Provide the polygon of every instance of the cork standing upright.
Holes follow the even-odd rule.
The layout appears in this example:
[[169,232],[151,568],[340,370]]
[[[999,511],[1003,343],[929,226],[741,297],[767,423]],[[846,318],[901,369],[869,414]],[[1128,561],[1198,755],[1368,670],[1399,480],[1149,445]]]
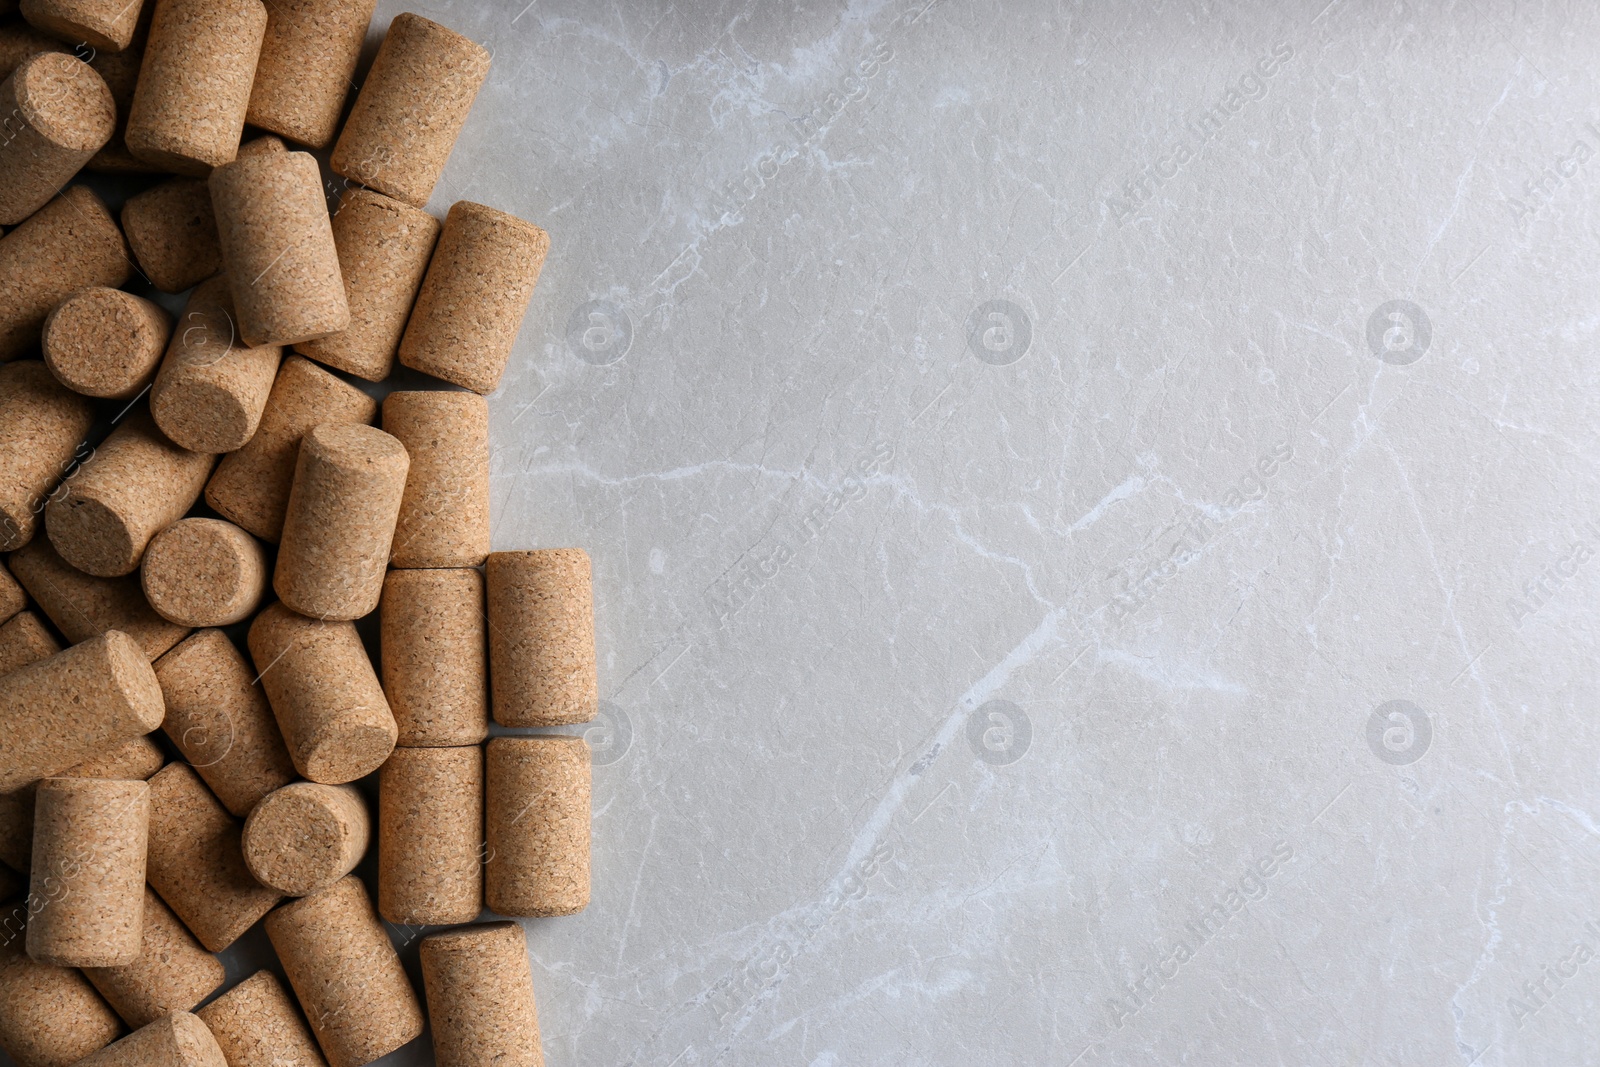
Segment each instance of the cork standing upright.
[[120,288],[130,277],[131,264],[120,229],[104,203],[87,186],[73,185],[0,240],[0,361],[14,360],[35,343],[50,311],[63,299],[79,288],[96,285]]
[[491,1063],[499,1067],[543,1067],[544,1063],[526,938],[520,923],[496,922],[432,934],[421,940],[420,957],[437,1067],[475,1067]]
[[143,887],[143,922],[139,954],[132,962],[120,966],[84,968],[84,975],[131,1028],[142,1027],[174,1011],[189,1011],[224,982],[225,974],[221,961],[205,950],[165,904],[148,886]]
[[41,361],[23,360],[0,366],[0,550],[18,550],[32,540],[48,495],[88,452],[84,440],[95,417],[90,402],[60,385]]
[[486,572],[492,706],[495,720],[505,726],[547,726],[585,722],[594,718],[598,708],[591,570],[587,552],[575,548],[492,553],[488,558]]
[[391,558],[395,568],[452,568],[481,566],[489,551],[489,433],[487,401],[473,393],[449,391],[393,391],[382,404],[383,427],[405,446],[410,462]]
[[247,122],[313,148],[323,148],[332,142],[377,0],[277,0],[268,7],[268,21],[247,114]]
[[30,898],[44,902],[28,924],[27,951],[35,959],[64,966],[117,966],[131,963],[140,955],[150,800],[147,782],[78,778],[48,778],[39,783],[36,798]]
[[240,983],[197,1013],[212,1032],[231,1067],[326,1067],[326,1062],[289,994],[271,971],[262,970]]
[[282,348],[276,345],[247,346],[240,335],[232,297],[226,279],[217,277],[197,285],[181,314],[151,390],[150,410],[158,426],[173,442],[188,450],[205,453],[232,452],[244,446],[256,432],[280,363]]
[[588,905],[590,890],[590,815],[591,757],[588,745],[580,736],[493,737],[486,747],[486,852],[485,875],[486,900],[490,909],[506,916],[545,916],[573,914]]
[[112,137],[116,123],[116,108],[108,86],[94,70],[73,56],[48,51],[28,58],[0,84],[0,115],[6,116],[6,136],[0,140],[0,226],[21,223],[51,199]]

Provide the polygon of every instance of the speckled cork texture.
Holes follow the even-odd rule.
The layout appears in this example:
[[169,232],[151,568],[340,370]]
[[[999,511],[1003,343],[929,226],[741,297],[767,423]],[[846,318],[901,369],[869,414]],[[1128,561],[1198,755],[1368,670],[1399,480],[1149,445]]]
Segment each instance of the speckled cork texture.
[[152,661],[186,637],[189,629],[166,621],[147,603],[136,575],[111,579],[93,577],[71,567],[58,555],[46,538],[38,538],[9,557],[10,569],[49,620],[74,644],[113,630],[122,631],[132,638]]
[[424,1019],[416,994],[359,878],[350,876],[325,889],[277,908],[266,920],[266,930],[330,1067],[360,1067],[404,1045],[423,1033]]
[[0,140],[0,225],[19,224],[45,204],[111,139],[116,127],[116,109],[110,90],[97,72],[73,56],[45,51],[24,60],[0,86],[0,115],[6,115],[6,137]]
[[398,391],[388,394],[382,405],[383,428],[404,445],[411,462],[390,558],[396,568],[448,568],[481,566],[489,551],[489,434],[487,401],[473,393],[450,391]]
[[393,570],[386,576],[380,610],[380,641],[383,684],[398,726],[398,744],[403,747],[447,747],[478,744],[487,736],[489,715],[483,577],[475,568],[433,570]]
[[[165,753],[149,736],[139,736],[61,772],[57,777],[114,779],[143,781],[154,775],[165,764]],[[36,782],[13,792],[0,794],[0,861],[26,872],[31,865],[36,787]],[[42,659],[60,649],[50,638],[52,650],[33,658]]]
[[154,303],[124,291],[103,287],[89,287],[72,294],[49,314],[43,328],[41,344],[45,363],[59,382],[75,392],[97,398],[126,399],[139,393],[153,380],[172,330],[172,320],[165,310]]
[[139,956],[143,921],[146,845],[150,812],[149,786],[144,782],[80,778],[47,778],[38,784],[35,803],[30,898],[40,902],[27,926],[26,950],[35,959],[63,966],[117,966],[133,962]]
[[527,944],[520,923],[498,922],[446,931],[425,937],[419,947],[436,1067],[479,1067],[488,1063],[500,1067],[543,1067],[544,1063]]
[[273,587],[285,605],[303,615],[332,620],[351,620],[365,616],[378,606],[410,463],[405,449],[396,438],[375,428],[361,425],[322,424],[307,432],[302,440],[273,579]]
[[493,715],[501,725],[525,727],[579,723],[594,719],[598,705],[590,558],[582,549],[571,548],[492,553],[485,564]]
[[257,805],[244,825],[243,854],[251,872],[261,883],[291,896],[303,896],[328,887],[351,872],[365,855],[371,838],[371,820],[363,797],[354,786],[296,782],[268,795]]
[[205,629],[193,634],[157,661],[154,668],[167,705],[163,730],[228,811],[243,819],[261,798],[295,780],[295,770],[267,700],[247,659],[221,630]]
[[176,445],[196,452],[219,453],[235,451],[248,442],[257,429],[283,354],[280,345],[248,346],[239,335],[232,297],[226,279],[219,276],[200,283],[190,296],[151,389],[150,410],[158,426]]
[[450,209],[399,349],[399,361],[404,365],[483,394],[491,393],[499,384],[547,254],[550,238],[540,227],[484,205],[462,201]]
[[247,114],[247,122],[313,148],[323,148],[332,142],[377,0],[275,0],[268,8],[269,16]]
[[78,970],[41,963],[25,955],[23,929],[29,906],[20,900],[0,906],[0,1047],[20,1067],[69,1067],[115,1040],[121,1029],[118,1017]]
[[0,240],[0,361],[15,359],[36,343],[47,315],[62,299],[81,287],[96,285],[118,288],[128,280],[132,268],[121,232],[106,205],[85,186],[72,186]]
[[138,1030],[81,1061],[81,1067],[229,1067],[214,1037],[200,1019],[189,1012],[175,1012]]
[[419,208],[427,203],[491,64],[488,51],[457,33],[417,15],[408,13],[394,17],[332,154],[330,166],[335,173]]
[[438,237],[441,223],[425,211],[368,189],[347,189],[331,222],[351,318],[347,329],[296,346],[296,350],[327,365],[368,380],[379,381],[392,373],[400,340]]
[[249,629],[249,649],[294,764],[305,778],[325,784],[343,784],[375,771],[391,753],[398,732],[390,709],[353,623],[310,620],[275,602],[259,614]]
[[229,625],[249,617],[260,604],[266,585],[267,563],[263,547],[243,529],[220,519],[190,518],[177,521],[153,538],[140,565],[141,586],[152,607],[168,621],[194,627]]
[[454,748],[396,749],[379,773],[379,912],[392,923],[423,925],[471,922],[483,908],[484,809],[483,750],[479,745]]
[[580,736],[494,737],[486,747],[486,900],[491,911],[508,916],[547,916],[573,914],[588,905],[590,891],[590,824],[591,758],[588,745]]
[[260,0],[161,0],[157,3],[125,136],[128,149],[137,157],[176,173],[200,176],[236,157],[267,19],[266,9]]
[[122,227],[136,262],[152,285],[165,293],[179,293],[222,271],[222,259],[209,187],[205,180],[178,176],[128,199],[121,210]]
[[67,53],[71,51],[64,43],[22,23],[0,26],[0,79],[8,77],[25,59],[42,52],[54,52]]
[[148,882],[209,952],[221,952],[272,908],[281,895],[255,881],[245,865],[241,850],[241,828],[188,765],[173,762],[150,780],[152,806],[147,871]]
[[41,361],[23,360],[0,366],[0,549],[15,550],[33,539],[48,495],[77,462],[90,453],[84,439],[94,420],[93,408],[87,400],[60,385]]
[[61,651],[61,646],[40,618],[31,611],[22,611],[0,626],[0,677],[29,664]]
[[206,489],[206,501],[221,514],[263,540],[276,543],[280,539],[302,437],[308,431],[321,423],[370,424],[377,411],[377,401],[302,357],[292,355],[283,360],[256,433],[242,449],[223,458]]
[[116,967],[85,967],[84,975],[131,1028],[140,1028],[174,1011],[190,1011],[223,983],[226,975],[221,961],[207,952],[154,892],[144,886],[143,919],[139,954],[132,962]]
[[153,0],[21,0],[20,12],[30,24],[70,42],[86,42],[96,50],[115,53],[127,48],[133,40],[143,4]]
[[97,757],[84,761],[60,773],[57,777],[134,780],[145,781],[159,771],[165,762],[165,755],[159,745],[147,734],[129,740]]
[[262,970],[240,983],[197,1013],[212,1032],[231,1067],[327,1067],[321,1052],[289,993],[271,972]]

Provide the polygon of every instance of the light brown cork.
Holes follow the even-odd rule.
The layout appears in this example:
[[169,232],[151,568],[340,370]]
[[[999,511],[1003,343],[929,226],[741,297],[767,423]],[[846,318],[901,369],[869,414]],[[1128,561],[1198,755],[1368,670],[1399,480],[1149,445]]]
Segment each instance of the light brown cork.
[[190,1011],[224,982],[224,965],[201,945],[154,892],[143,886],[144,915],[139,954],[132,962],[121,966],[85,968],[84,974],[130,1027],[140,1028],[174,1011]]
[[189,629],[164,620],[146,601],[136,575],[113,579],[93,577],[71,567],[58,555],[46,538],[39,538],[11,555],[8,566],[42,611],[71,643],[81,642],[115,629],[131,636],[150,660],[158,657],[186,637]]
[[588,745],[581,737],[531,736],[492,738],[486,749],[486,900],[491,911],[508,916],[549,916],[576,913],[588,904],[590,892],[590,821],[591,757]]
[[[27,602],[25,593],[21,586],[4,566],[0,564],[0,623],[12,618],[24,609]],[[0,675],[6,672],[0,669]]]
[[[147,735],[137,737],[60,773],[57,777],[114,779],[143,781],[154,775],[165,762],[165,754]],[[31,861],[36,783],[10,793],[0,794],[0,860],[21,870],[29,870]],[[48,652],[33,658],[40,659],[54,653]],[[51,638],[51,646],[59,651]]]
[[126,399],[140,393],[154,377],[172,329],[172,319],[162,307],[125,291],[103,287],[89,287],[72,294],[51,312],[43,326],[42,347],[45,363],[59,382],[76,392],[96,398]]
[[133,40],[144,0],[21,0],[20,9],[23,16],[30,24],[70,42],[86,42],[96,50],[115,53],[127,48]]
[[403,445],[390,434],[365,425],[322,424],[309,431],[302,439],[272,584],[285,605],[304,615],[331,620],[352,620],[370,614],[378,605],[406,483],[409,461]]
[[460,923],[475,920],[483,906],[484,795],[482,747],[396,749],[379,773],[379,857],[378,896],[380,913],[393,923],[421,925]]
[[383,428],[403,444],[411,460],[392,552],[392,565],[401,568],[443,568],[480,566],[490,548],[489,503],[489,430],[487,401],[473,393],[450,391],[393,391],[382,404]]
[[50,311],[74,290],[93,285],[120,287],[128,280],[132,268],[120,229],[104,204],[89,188],[79,185],[70,187],[0,241],[0,362],[17,358],[38,342],[41,328]]
[[268,21],[247,115],[247,122],[313,148],[323,148],[332,142],[377,0],[275,0],[268,8]]
[[220,276],[197,285],[184,308],[151,390],[150,409],[158,426],[177,445],[197,452],[214,453],[233,452],[247,443],[258,428],[283,352],[278,345],[247,346],[239,335],[232,297],[226,279]]
[[117,966],[134,962],[140,953],[143,918],[146,846],[150,814],[149,786],[144,782],[80,778],[45,778],[36,788],[30,898],[41,902],[27,927],[27,952],[35,959],[63,966]]
[[398,744],[403,747],[448,747],[481,743],[488,734],[488,681],[482,574],[471,568],[431,570],[393,570],[386,577],[380,611],[380,642],[383,685],[399,727]]
[[295,770],[262,688],[255,681],[255,671],[232,641],[219,629],[204,629],[192,635],[157,661],[154,669],[164,695],[167,712],[163,730],[230,813],[243,819],[261,798],[295,780]]
[[345,191],[331,223],[352,321],[346,330],[296,345],[296,350],[322,363],[372,381],[380,381],[392,372],[400,339],[438,237],[441,224],[427,212],[370,190],[356,188]]
[[224,457],[206,488],[206,501],[221,514],[263,540],[275,543],[280,540],[302,436],[320,423],[367,425],[377,412],[377,401],[302,357],[291,355],[282,362],[256,433],[243,448]]
[[261,602],[266,582],[266,555],[261,545],[244,530],[223,520],[190,517],[174,523],[152,539],[141,563],[141,584],[147,599],[157,612],[170,621],[187,626],[225,626],[249,618]]
[[547,726],[591,721],[598,711],[598,698],[590,558],[581,548],[491,553],[486,564],[488,623],[493,716],[505,726]]
[[222,261],[209,185],[202,179],[178,176],[128,199],[121,210],[121,223],[134,257],[151,284],[165,293],[179,293],[220,272]]
[[451,207],[399,349],[399,363],[486,395],[498,386],[548,252],[549,236],[538,226],[483,205],[462,201]]
[[288,992],[271,972],[262,970],[240,983],[197,1013],[213,1033],[230,1067],[326,1067],[326,1062]]
[[543,1067],[544,1063],[527,944],[522,926],[514,922],[497,922],[432,934],[421,940],[420,957],[437,1067],[477,1067],[490,1063],[498,1067]]
[[8,77],[27,58],[43,52],[69,53],[69,49],[65,44],[23,23],[0,26],[0,79]]
[[259,882],[291,896],[304,896],[333,884],[351,872],[365,855],[371,835],[371,820],[364,800],[355,786],[296,782],[268,795],[254,808],[244,826],[243,851],[246,863]]
[[149,883],[209,951],[222,952],[274,906],[281,894],[257,883],[246,867],[241,850],[241,828],[188,765],[174,762],[150,779],[152,805],[147,873]]
[[422,1033],[425,1020],[415,992],[359,878],[350,875],[331,886],[276,909],[266,920],[266,930],[298,999],[331,1067],[360,1067],[410,1042]]
[[122,1029],[116,1015],[78,970],[38,962],[25,954],[23,929],[29,906],[20,900],[0,907],[0,1046],[18,1067],[68,1067],[113,1041]]
[[197,1016],[187,1012],[175,1012],[151,1023],[81,1061],[79,1067],[228,1067],[220,1048],[209,1030]]
[[330,166],[335,173],[420,208],[428,201],[490,66],[490,53],[478,44],[438,24],[412,13],[395,16],[333,151]]
[[86,399],[61,386],[41,361],[23,360],[0,366],[0,549],[18,549],[32,540],[49,493],[90,451],[84,439],[94,420],[93,408]]
[[200,176],[236,157],[268,14],[261,0],[160,0],[156,7],[125,135],[128,149],[137,157],[176,173]]
[[0,677],[31,663],[53,655],[61,650],[61,646],[37,615],[30,611],[22,611],[0,626]]
[[343,784],[376,770],[392,752],[398,732],[389,706],[353,623],[314,620],[296,614],[277,602],[260,613],[250,627],[248,645],[294,765],[305,778],[325,784]]
[[142,67],[144,44],[148,36],[148,15],[154,12],[154,1],[144,3],[141,19],[144,32],[136,32],[132,45],[119,52],[96,51],[88,60],[90,66],[102,77],[111,93],[117,113],[117,124],[111,140],[86,163],[86,170],[114,174],[143,174],[157,171],[155,166],[137,158],[127,149],[125,137],[127,120],[136,90],[139,72]]
[[0,225],[19,224],[44,205],[110,140],[116,125],[116,105],[104,80],[91,67],[70,55],[46,51],[24,60],[0,86],[0,115],[6,116],[4,138],[0,140]]

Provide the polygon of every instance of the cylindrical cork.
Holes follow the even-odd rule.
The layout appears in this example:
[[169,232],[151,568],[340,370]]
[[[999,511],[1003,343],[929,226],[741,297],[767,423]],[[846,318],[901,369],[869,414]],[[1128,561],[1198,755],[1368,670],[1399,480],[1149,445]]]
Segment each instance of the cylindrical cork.
[[343,106],[377,0],[277,0],[268,7],[269,16],[247,115],[247,122],[313,148],[325,148],[333,140]]
[[234,159],[240,140],[267,18],[262,0],[162,0],[157,4],[125,135],[127,146],[135,156],[173,172],[199,176]]
[[164,620],[146,601],[136,575],[113,579],[91,577],[63,562],[46,538],[38,538],[10,556],[9,567],[44,613],[71,643],[81,642],[116,629],[132,637],[152,661],[185,638],[189,629]]
[[491,553],[486,564],[488,622],[493,713],[496,721],[505,726],[547,726],[591,721],[599,710],[590,560],[581,548]]
[[491,1063],[499,1067],[543,1067],[544,1063],[526,939],[520,923],[498,922],[437,933],[423,938],[419,949],[437,1067],[475,1067]]
[[0,114],[6,115],[6,137],[0,141],[0,225],[21,223],[51,199],[112,137],[116,123],[116,108],[108,86],[93,69],[73,56],[45,51],[26,59],[0,86]]
[[549,248],[548,234],[536,225],[483,205],[462,201],[450,209],[399,349],[399,361],[404,365],[484,394],[494,391],[502,377]]
[[[140,736],[61,772],[57,778],[88,778],[144,781],[156,773],[165,762],[164,752],[147,736]],[[29,870],[31,862],[36,786],[29,785],[10,793],[0,795],[0,860],[21,870]],[[45,658],[52,653],[47,653],[34,659]]]
[[179,293],[218,273],[223,266],[209,187],[204,180],[179,176],[129,198],[123,207],[120,219],[130,247],[143,273],[156,288],[167,293]]
[[347,329],[296,346],[297,351],[323,363],[371,381],[381,381],[392,372],[400,340],[439,234],[440,222],[424,211],[370,190],[354,188],[346,191],[331,222],[352,321]]
[[121,232],[105,205],[87,186],[70,187],[0,241],[0,362],[17,358],[38,341],[40,331],[49,312],[69,294],[82,287],[96,285],[119,287],[129,279],[131,267]]
[[23,359],[0,367],[0,549],[13,550],[31,542],[48,494],[88,451],[83,441],[95,418],[90,402],[59,385],[43,362]]
[[369,426],[323,423],[305,434],[301,444],[273,579],[273,587],[286,606],[304,615],[331,620],[352,620],[370,614],[378,605],[410,464],[404,447],[393,436]]
[[210,1031],[198,1017],[188,1012],[175,1012],[155,1021],[80,1061],[79,1067],[229,1067],[221,1050]]
[[27,951],[33,958],[63,966],[121,966],[139,957],[143,916],[146,846],[150,814],[149,786],[143,781],[122,781],[85,778],[47,778],[37,786],[30,896],[44,902],[27,926]]
[[359,792],[354,786],[296,782],[268,795],[256,806],[245,823],[242,851],[249,868],[260,883],[292,896],[304,896],[333,884],[351,872],[365,855],[371,834],[369,812]]
[[348,876],[333,885],[276,909],[266,920],[266,930],[301,1005],[331,1067],[361,1067],[420,1036],[424,1023],[421,1007],[395,951],[359,878]]
[[304,152],[261,152],[244,156],[215,170],[209,179],[221,248],[235,303],[241,338],[249,345],[290,345],[346,329],[351,320],[317,161]]
[[486,748],[486,899],[490,910],[506,916],[545,916],[570,914],[584,909],[590,898],[590,821],[591,757],[588,745],[580,736],[494,737]]
[[[70,52],[65,44],[22,23],[0,26],[0,79],[8,77],[27,58],[43,52]],[[0,8],[4,8],[4,1],[0,0]]]
[[141,563],[141,584],[147,599],[162,617],[185,626],[224,626],[247,619],[260,604],[266,583],[266,557],[261,545],[244,530],[220,519],[187,518],[170,525],[152,540]]
[[132,42],[144,0],[21,0],[20,8],[23,17],[33,25],[70,42],[86,42],[98,51],[120,52]]
[[396,391],[382,402],[383,428],[401,442],[411,460],[392,552],[393,566],[401,568],[448,568],[481,566],[489,551],[489,443],[487,402],[477,394],[451,391]]
[[281,894],[258,883],[246,868],[241,849],[241,828],[188,765],[173,762],[149,781],[152,800],[147,875],[149,883],[209,951],[221,952],[271,909]]
[[166,702],[166,718],[162,728],[228,811],[236,817],[245,817],[261,798],[295,780],[295,771],[265,695],[245,657],[220,629],[205,629],[190,636],[154,665]]
[[383,685],[399,728],[398,744],[404,748],[449,747],[482,743],[488,732],[488,678],[482,574],[471,568],[431,570],[394,570],[386,577],[380,611],[380,640]]
[[22,611],[0,626],[0,677],[15,670],[61,651],[61,646],[36,614],[31,611]]
[[23,928],[30,905],[20,900],[0,907],[0,1047],[20,1067],[69,1067],[114,1040],[121,1029],[117,1016],[78,970],[39,962],[25,954]]
[[322,1055],[289,994],[271,972],[263,969],[196,1013],[212,1032],[231,1067],[327,1067]]
[[145,408],[132,413],[95,451],[45,507],[46,528],[53,546],[67,563],[93,576],[118,577],[135,571],[152,536],[185,515],[201,495],[216,457],[178,447],[161,433]]
[[233,452],[247,443],[257,430],[282,357],[281,345],[247,346],[237,333],[233,301],[226,278],[220,276],[201,283],[189,297],[151,390],[150,410],[158,426],[176,445],[197,452],[214,453]]
[[225,976],[223,964],[204,949],[159,897],[147,887],[143,887],[144,915],[139,955],[133,962],[121,966],[86,968],[84,974],[130,1027],[140,1028],[174,1011],[190,1011],[223,983]]
[[483,908],[483,749],[479,745],[455,748],[396,749],[379,773],[379,908],[384,917],[395,923],[425,925],[471,922]]
[[260,613],[250,627],[248,645],[294,765],[306,779],[325,784],[340,784],[360,778],[381,766],[394,747],[397,730],[391,710],[353,623],[315,620],[296,614],[277,602]]
[[120,290],[102,287],[89,287],[71,295],[51,312],[44,325],[42,339],[43,359],[59,382],[78,393],[101,398],[124,399],[140,393],[153,379],[172,330],[172,320],[165,310],[152,302]]
[[407,13],[394,17],[333,152],[330,165],[335,173],[417,207],[426,205],[489,69],[490,53],[475,42],[418,15]]

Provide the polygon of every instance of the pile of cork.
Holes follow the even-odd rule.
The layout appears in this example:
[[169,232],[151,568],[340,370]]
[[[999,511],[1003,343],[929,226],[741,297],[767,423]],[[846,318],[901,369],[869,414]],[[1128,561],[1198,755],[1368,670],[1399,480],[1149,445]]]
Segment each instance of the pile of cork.
[[[490,717],[506,728],[589,722],[597,707],[590,563],[582,549],[490,552],[488,413],[549,246],[541,228],[485,205],[456,202],[442,224],[424,209],[489,68],[489,52],[451,30],[409,13],[393,20],[359,91],[351,87],[376,0],[20,0],[0,0],[0,448],[0,744],[0,902],[0,1045],[20,1067],[358,1067],[421,1036],[425,1009],[384,925],[474,924],[485,909],[508,917],[571,915],[589,902],[590,755],[583,738],[552,733],[489,737]],[[542,1065],[528,946],[521,923],[492,922],[433,933],[420,941],[422,987],[439,1064]],[[265,969],[225,990],[220,953],[261,921],[288,983]],[[78,173],[94,170],[136,189],[115,214]],[[397,360],[430,387],[382,393]],[[377,612],[381,677],[355,623]],[[338,196],[331,208],[318,158],[285,142],[328,154]],[[371,843],[377,847],[375,895],[355,871]],[[376,826],[358,780],[377,775]]]

